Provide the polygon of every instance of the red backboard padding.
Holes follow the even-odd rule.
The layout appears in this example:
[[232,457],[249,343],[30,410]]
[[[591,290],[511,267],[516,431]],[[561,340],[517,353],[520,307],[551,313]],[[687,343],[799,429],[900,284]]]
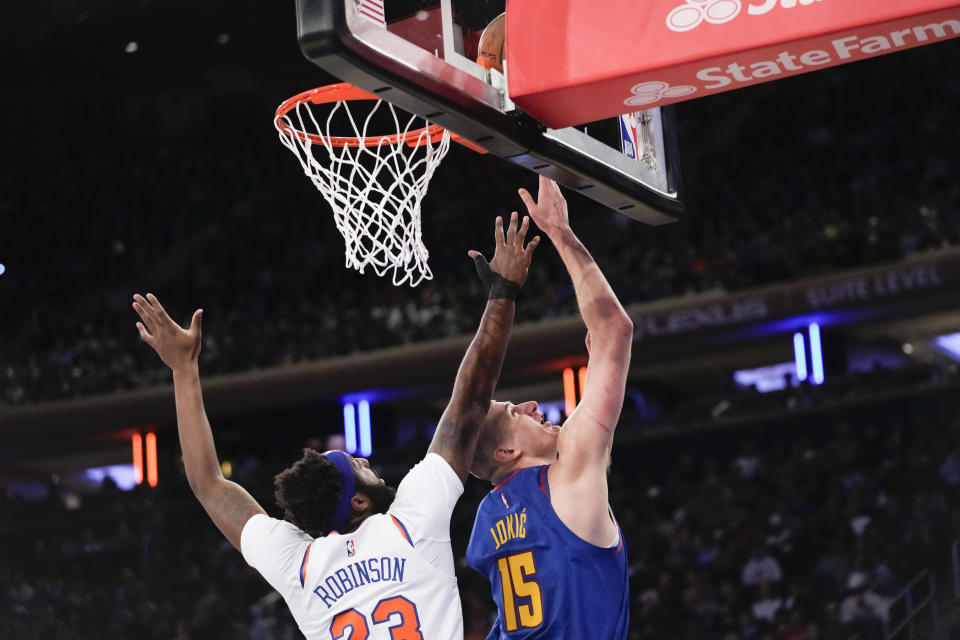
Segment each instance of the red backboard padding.
[[960,2],[953,0],[507,0],[506,55],[510,98],[523,110],[555,129],[647,108],[659,106],[924,45],[960,36]]

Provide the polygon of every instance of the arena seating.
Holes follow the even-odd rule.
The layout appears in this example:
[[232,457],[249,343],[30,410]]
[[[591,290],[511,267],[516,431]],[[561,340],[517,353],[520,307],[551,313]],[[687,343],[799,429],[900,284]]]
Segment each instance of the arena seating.
[[[610,498],[626,538],[631,566],[632,638],[865,639],[882,638],[882,622],[892,597],[920,570],[944,561],[946,544],[960,535],[960,503],[957,495],[960,434],[955,414],[924,397],[909,397],[893,409],[882,392],[863,403],[828,403],[794,426],[773,415],[722,431],[694,431],[663,438],[626,437],[615,446]],[[17,553],[3,555],[0,568],[0,636],[25,640],[89,638],[296,638],[298,633],[285,607],[212,526],[180,478],[153,490],[120,491],[108,481],[98,493],[68,497],[64,488],[51,485],[49,499],[35,503],[6,495],[0,510],[12,516],[0,524],[0,542]],[[454,538],[468,638],[485,638],[492,612],[486,581],[461,561],[475,505],[488,487],[473,479],[454,516]],[[235,462],[236,478],[272,509],[270,476],[290,461],[252,458]],[[383,459],[416,460],[423,444],[383,455]],[[232,629],[207,623],[233,619]],[[718,448],[710,432],[727,444]]]

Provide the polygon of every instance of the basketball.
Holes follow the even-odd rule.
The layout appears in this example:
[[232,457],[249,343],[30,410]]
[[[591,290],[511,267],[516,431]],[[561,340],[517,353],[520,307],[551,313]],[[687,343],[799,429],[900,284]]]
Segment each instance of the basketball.
[[503,69],[505,34],[505,13],[501,13],[489,23],[482,33],[479,41],[477,63],[488,69],[495,69],[502,73]]

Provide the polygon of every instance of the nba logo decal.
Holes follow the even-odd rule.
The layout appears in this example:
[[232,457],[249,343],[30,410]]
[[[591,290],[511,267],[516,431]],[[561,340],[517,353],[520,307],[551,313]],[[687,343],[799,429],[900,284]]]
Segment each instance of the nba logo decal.
[[348,557],[352,557],[356,555],[354,540],[347,540],[346,543],[347,553]]
[[635,160],[637,159],[637,118],[635,113],[629,113],[620,116],[621,143],[623,155]]

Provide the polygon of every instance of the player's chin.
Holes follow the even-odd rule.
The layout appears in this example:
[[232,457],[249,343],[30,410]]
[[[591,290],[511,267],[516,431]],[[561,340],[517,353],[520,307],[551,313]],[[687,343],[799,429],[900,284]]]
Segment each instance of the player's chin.
[[552,436],[556,436],[561,432],[561,427],[553,424],[549,422],[545,422],[540,425],[541,429]]

